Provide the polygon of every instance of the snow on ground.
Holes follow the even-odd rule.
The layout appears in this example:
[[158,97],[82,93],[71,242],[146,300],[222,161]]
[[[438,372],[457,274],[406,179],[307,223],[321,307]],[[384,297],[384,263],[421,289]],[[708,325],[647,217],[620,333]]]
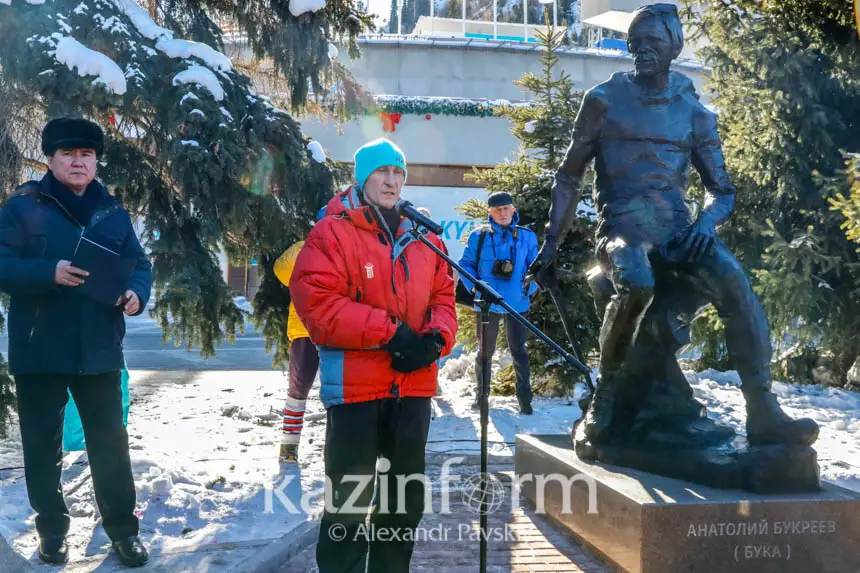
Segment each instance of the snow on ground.
[[[298,467],[280,467],[277,461],[280,413],[286,394],[286,380],[280,372],[176,372],[132,371],[132,401],[129,425],[132,461],[138,493],[138,511],[142,519],[142,534],[156,552],[173,551],[200,545],[281,537],[308,517],[302,512],[292,513],[271,496],[273,513],[266,513],[266,486],[280,485],[284,476],[294,476],[283,494],[298,507],[302,491],[317,491],[322,484],[325,413],[318,399],[318,383],[309,397]],[[811,416],[823,426],[817,446],[823,478],[860,492],[860,394],[835,389],[775,383],[774,389],[790,416]],[[434,416],[428,440],[427,453],[454,455],[479,452],[479,413],[472,410],[474,353],[448,358],[440,373],[440,394],[434,398]],[[489,452],[495,455],[512,455],[516,433],[567,433],[580,414],[574,398],[534,398],[534,416],[519,415],[515,397],[490,397]],[[74,556],[100,554],[109,543],[100,526],[85,453],[69,453],[64,460],[64,490],[73,516],[70,542]],[[36,536],[21,469],[1,469],[0,474],[0,531],[21,554],[31,557],[36,549]],[[744,407],[736,373],[706,372],[689,374],[696,396],[716,416],[743,432]],[[0,469],[22,465],[19,438],[14,428],[10,438],[0,442]],[[493,367],[495,371],[511,362],[508,353],[498,352]]]
[[[853,490],[860,491],[860,393],[814,385],[803,385],[774,382],[773,390],[787,414],[795,418],[806,417],[814,419],[822,429],[820,435],[813,447],[817,452],[822,478]],[[696,398],[706,406],[711,417],[727,423],[740,433],[744,433],[744,425],[746,417],[743,397],[740,390],[740,380],[736,372],[722,372],[707,370],[700,373],[686,372],[687,378],[691,381]]]
[[[236,372],[176,373],[132,371],[129,431],[132,463],[138,495],[137,512],[141,519],[141,533],[155,552],[169,552],[208,544],[278,538],[308,518],[296,503],[296,510],[282,506],[275,495],[269,495],[271,512],[266,511],[266,491],[283,483],[283,475],[294,476],[283,491],[286,498],[299,500],[301,490],[313,488],[313,477],[305,477],[301,469],[278,466],[280,413],[286,394],[286,383],[281,372]],[[64,493],[73,518],[69,539],[72,554],[77,558],[104,553],[110,543],[98,521],[97,508],[85,453],[73,452],[64,457]],[[29,558],[35,552],[37,541],[22,470],[0,470],[0,533],[21,553]],[[0,443],[0,468],[22,466],[18,434]]]
[[[439,381],[440,391],[434,401],[434,419],[430,429],[427,450],[434,453],[475,453],[480,451],[480,413],[471,408],[475,395],[474,367],[475,352],[448,359],[441,369]],[[574,398],[535,398],[533,402],[534,416],[520,416],[516,398],[512,396],[490,396],[489,401],[490,412],[488,427],[488,452],[493,455],[513,456],[516,433],[545,434],[569,433],[572,425],[580,416],[581,412]],[[498,351],[494,357],[493,370],[494,374],[511,362],[509,353]]]

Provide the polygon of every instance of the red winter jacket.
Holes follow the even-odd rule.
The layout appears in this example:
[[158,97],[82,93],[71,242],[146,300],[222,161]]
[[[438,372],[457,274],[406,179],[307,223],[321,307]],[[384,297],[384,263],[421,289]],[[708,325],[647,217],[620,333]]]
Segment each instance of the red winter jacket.
[[[378,224],[371,207],[361,205],[356,187],[336,195],[328,204],[325,217],[312,230],[296,262],[290,285],[291,297],[320,354],[321,399],[325,407],[397,396],[430,397],[436,394],[437,364],[406,374],[391,369],[391,355],[381,347],[390,340],[401,320],[417,333],[437,332],[444,340],[443,356],[454,347],[457,328],[453,283],[445,262],[406,231],[413,228],[411,221],[403,219],[392,244],[387,232]],[[438,247],[443,243],[437,235],[429,234],[429,239]]]

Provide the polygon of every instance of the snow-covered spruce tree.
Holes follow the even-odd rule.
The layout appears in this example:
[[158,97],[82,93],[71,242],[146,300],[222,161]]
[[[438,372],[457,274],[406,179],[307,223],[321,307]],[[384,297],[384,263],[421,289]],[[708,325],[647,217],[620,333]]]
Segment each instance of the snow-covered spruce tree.
[[[551,188],[555,171],[560,164],[570,140],[574,122],[581,102],[581,93],[575,92],[567,74],[558,70],[556,50],[563,45],[564,33],[550,28],[549,34],[539,34],[541,75],[527,73],[515,83],[533,95],[534,106],[512,106],[499,111],[500,116],[508,118],[513,125],[512,132],[520,143],[520,151],[515,161],[507,161],[491,169],[477,172],[474,177],[490,192],[503,191],[511,193],[520,216],[520,224],[534,230],[542,244],[551,197]],[[558,265],[562,296],[567,300],[569,320],[576,334],[576,342],[585,356],[596,350],[599,322],[595,313],[593,299],[586,281],[586,272],[593,263],[594,221],[591,194],[593,175],[584,177],[583,202],[580,206],[579,216],[559,251]],[[548,393],[567,392],[577,380],[576,372],[560,360],[550,347],[543,342],[529,337],[529,356],[536,378],[546,378],[546,384],[536,386],[537,391]],[[547,292],[533,296],[529,317],[533,323],[565,348],[571,348],[558,313]],[[474,313],[460,311],[460,339],[475,344]],[[485,203],[473,200],[464,204],[462,211],[472,218],[486,220],[487,208]],[[509,376],[501,376],[501,381],[514,376],[511,371]]]
[[254,257],[263,264],[263,285],[255,303],[255,321],[276,349],[275,362],[285,358],[286,296],[265,265],[309,230],[316,210],[333,192],[333,176],[326,161],[309,143],[292,117],[255,93],[248,79],[218,50],[224,47],[222,33],[212,18],[233,22],[258,57],[270,56],[283,82],[280,89],[294,109],[303,106],[311,88],[315,94],[327,94],[328,82],[337,76],[331,58],[331,42],[343,43],[355,55],[357,35],[369,19],[348,0],[236,1],[202,0],[154,0],[146,5],[157,14],[158,24],[133,0],[55,0],[33,5],[21,0],[0,0],[0,74],[15,91],[25,93],[38,121],[30,125],[30,139],[45,119],[63,114],[83,115],[100,123],[106,130],[107,146],[98,175],[134,214],[145,218],[145,238],[154,266],[154,313],[167,337],[210,356],[220,340],[232,341],[244,322],[242,313],[234,304],[215,255],[222,248],[234,262]]
[[[757,0],[725,0],[707,3],[708,11],[689,10],[687,16],[713,43],[700,53],[712,69],[711,80],[728,167],[738,191],[735,212],[720,234],[752,273],[753,283],[765,307],[776,344],[775,359],[786,351],[786,342],[805,356],[779,361],[776,374],[797,381],[812,381],[812,368],[826,360],[842,382],[860,352],[860,260],[855,245],[844,235],[842,214],[831,209],[830,198],[849,195],[849,179],[845,176],[843,152],[860,152],[860,46],[850,2],[831,0],[786,0],[764,3]],[[712,360],[718,360],[723,349],[717,320],[696,325],[697,340],[705,342]]]
[[[20,119],[17,113],[19,102],[15,92],[0,74],[0,201],[5,201],[8,194],[17,184],[21,167],[22,157],[21,151],[14,139],[11,127]],[[7,372],[5,360],[0,354],[0,439],[6,438],[7,419],[15,406],[15,397],[13,393],[13,382]],[[0,313],[0,330],[5,330],[5,310],[8,306],[8,297],[4,294],[0,294],[0,299],[4,312]]]
[[15,100],[14,95],[7,82],[0,75],[0,199],[5,199],[7,193],[13,189],[17,182],[21,166],[21,153],[19,147],[15,142],[11,128],[15,120],[14,110]]

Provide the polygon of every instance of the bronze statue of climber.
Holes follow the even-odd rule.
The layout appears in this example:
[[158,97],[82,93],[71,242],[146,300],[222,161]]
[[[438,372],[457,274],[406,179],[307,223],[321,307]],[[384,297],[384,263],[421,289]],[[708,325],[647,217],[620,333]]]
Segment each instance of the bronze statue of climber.
[[[794,420],[784,413],[771,390],[771,345],[767,319],[739,261],[716,235],[715,228],[731,214],[736,194],[727,174],[714,114],[701,105],[690,78],[669,69],[683,48],[683,31],[675,5],[655,4],[637,9],[629,28],[628,43],[636,71],[618,73],[585,93],[568,150],[555,178],[545,242],[530,272],[539,279],[547,270],[576,214],[582,174],[593,159],[596,173],[595,200],[598,213],[597,250],[600,272],[590,281],[603,319],[600,335],[600,380],[587,408],[578,438],[577,450],[599,458],[600,444],[631,443],[631,433],[644,418],[661,423],[660,394],[680,410],[690,410],[675,434],[708,434],[714,443],[730,439],[734,433],[704,419],[703,408],[692,397],[675,359],[682,316],[704,303],[713,303],[724,325],[728,353],[741,378],[747,413],[747,446],[784,446],[811,456],[809,446],[818,438],[818,425],[811,419]],[[685,194],[691,165],[700,174],[707,196],[697,215],[692,214]],[[691,448],[690,435],[654,439]],[[817,479],[817,463],[813,480],[810,465],[802,489]]]

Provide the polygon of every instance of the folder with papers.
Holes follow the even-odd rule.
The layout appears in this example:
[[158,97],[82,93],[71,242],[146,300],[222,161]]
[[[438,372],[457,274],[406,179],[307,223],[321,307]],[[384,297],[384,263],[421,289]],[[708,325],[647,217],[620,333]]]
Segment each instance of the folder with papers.
[[120,297],[124,294],[129,279],[136,266],[137,259],[123,256],[119,253],[101,244],[86,237],[82,236],[79,242],[72,262],[73,266],[89,272],[89,276],[85,277],[82,285],[76,287],[76,291],[95,300],[100,303],[109,306],[115,306]]

